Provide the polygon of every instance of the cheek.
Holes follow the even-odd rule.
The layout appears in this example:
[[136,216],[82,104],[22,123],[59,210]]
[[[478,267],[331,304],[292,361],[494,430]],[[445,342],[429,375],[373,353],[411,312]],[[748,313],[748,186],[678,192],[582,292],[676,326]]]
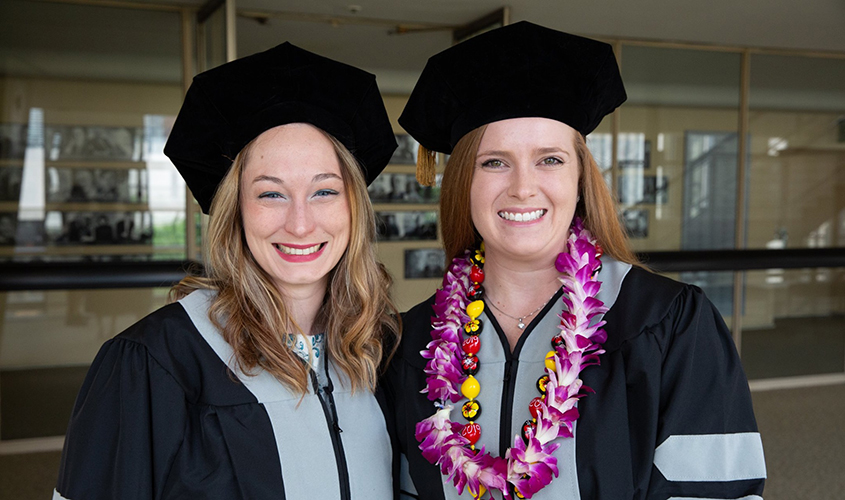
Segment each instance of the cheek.
[[332,234],[337,238],[342,238],[348,243],[351,235],[352,217],[352,213],[348,197],[343,203],[333,207],[327,207],[323,210],[321,210],[320,217],[325,221],[324,226],[328,232]]

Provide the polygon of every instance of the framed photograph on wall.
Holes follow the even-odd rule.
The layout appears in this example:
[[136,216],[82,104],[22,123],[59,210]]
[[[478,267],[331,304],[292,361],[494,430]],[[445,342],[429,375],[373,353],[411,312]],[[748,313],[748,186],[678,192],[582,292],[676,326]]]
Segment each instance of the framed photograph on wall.
[[642,203],[659,204],[668,204],[668,180],[666,176],[644,176],[643,191],[643,199]]
[[395,134],[395,136],[398,146],[391,157],[390,164],[416,165],[419,143],[408,134]]
[[437,213],[433,211],[378,211],[375,215],[378,241],[437,240]]
[[20,199],[22,175],[22,167],[14,166],[0,166],[0,202],[16,202]]
[[633,239],[642,239],[648,237],[649,223],[648,209],[629,209],[622,212],[622,220],[629,237]]
[[618,134],[618,148],[617,153],[618,163],[620,170],[631,169],[641,170],[650,168],[651,141],[645,139],[645,134],[641,133],[623,133]]
[[24,159],[27,142],[27,125],[14,123],[0,123],[0,159]]
[[15,246],[15,241],[17,222],[17,212],[5,212],[0,214],[0,246]]
[[51,203],[84,202],[117,203],[147,203],[147,173],[146,168],[130,169],[47,167],[47,201]]
[[440,192],[440,182],[443,174],[437,174],[437,185],[432,187],[420,185],[417,181],[414,173],[402,173],[384,172],[375,179],[368,189],[370,197],[372,203],[404,203],[429,204],[438,203]]
[[617,177],[618,187],[618,198],[620,203],[624,205],[649,204],[664,204],[668,203],[668,179],[664,176],[645,176],[638,172],[631,171],[621,174]]
[[404,252],[404,275],[405,279],[441,278],[445,272],[445,253],[443,249],[439,248],[423,248],[419,249],[406,249]]
[[46,231],[50,242],[56,245],[94,245],[147,244],[151,243],[153,230],[149,213],[144,211],[106,212],[60,212],[54,211],[47,214],[46,223]]
[[114,127],[70,125],[46,125],[45,130],[45,147],[48,159],[52,161],[77,160],[87,160],[140,161],[142,146],[142,129],[137,127]]

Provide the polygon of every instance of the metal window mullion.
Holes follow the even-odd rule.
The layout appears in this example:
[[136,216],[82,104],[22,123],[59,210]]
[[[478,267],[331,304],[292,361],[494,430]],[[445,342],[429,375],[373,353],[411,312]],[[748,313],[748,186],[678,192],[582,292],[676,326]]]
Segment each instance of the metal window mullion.
[[225,31],[226,41],[226,53],[227,63],[237,59],[236,30],[236,19],[237,15],[236,8],[236,0],[225,0],[225,23],[226,27]]
[[[750,51],[746,49],[741,52],[741,62],[739,115],[737,176],[735,218],[735,249],[741,250],[746,247],[745,231],[746,227],[746,173],[748,169],[748,157],[749,107],[750,85]],[[733,282],[733,306],[731,324],[732,335],[738,351],[741,355],[742,343],[742,325],[743,299],[745,284],[745,271],[735,271]]]
[[[194,40],[196,39],[196,32],[193,21],[194,13],[192,9],[183,8],[181,11],[182,23],[182,77],[183,95],[187,92],[195,72],[194,58],[195,54]],[[185,191],[185,221],[186,239],[185,250],[187,259],[194,260],[198,256],[197,233],[195,220],[197,211],[197,206],[187,185]]]
[[[620,129],[620,109],[618,106],[611,115],[611,184],[610,186],[612,198],[618,202],[618,173],[619,168],[618,163],[618,145]],[[613,43],[613,48],[619,69],[620,73],[622,72],[622,42],[618,41]],[[620,207],[617,202],[617,209]]]

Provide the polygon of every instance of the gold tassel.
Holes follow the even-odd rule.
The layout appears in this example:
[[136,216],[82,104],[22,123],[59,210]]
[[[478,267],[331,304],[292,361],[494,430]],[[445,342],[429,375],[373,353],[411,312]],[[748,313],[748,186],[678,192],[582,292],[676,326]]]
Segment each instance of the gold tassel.
[[418,150],[418,155],[416,173],[417,181],[424,186],[435,186],[436,170],[436,152],[429,150],[420,143]]

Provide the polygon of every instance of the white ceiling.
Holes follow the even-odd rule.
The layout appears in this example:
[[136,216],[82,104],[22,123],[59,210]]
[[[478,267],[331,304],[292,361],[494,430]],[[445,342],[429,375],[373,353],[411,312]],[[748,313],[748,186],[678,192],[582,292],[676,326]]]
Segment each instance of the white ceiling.
[[[723,45],[845,52],[845,0],[711,0],[707,2],[676,0],[522,0],[511,3],[511,21],[527,20],[565,31],[598,37],[664,40]],[[178,14],[77,5],[30,0],[1,0],[0,5],[0,74],[179,82],[181,67],[181,23]],[[409,89],[429,55],[449,46],[452,36],[447,30],[400,35],[390,34],[391,25],[353,24],[292,20],[288,17],[272,17],[263,24],[249,17],[239,17],[237,25],[238,52],[241,56],[260,51],[287,40],[309,50],[376,72],[384,90],[398,92]],[[453,25],[465,24],[503,6],[495,0],[237,0],[238,11],[267,11]],[[164,3],[201,6],[200,0]],[[355,15],[350,12],[350,2],[361,8]]]

